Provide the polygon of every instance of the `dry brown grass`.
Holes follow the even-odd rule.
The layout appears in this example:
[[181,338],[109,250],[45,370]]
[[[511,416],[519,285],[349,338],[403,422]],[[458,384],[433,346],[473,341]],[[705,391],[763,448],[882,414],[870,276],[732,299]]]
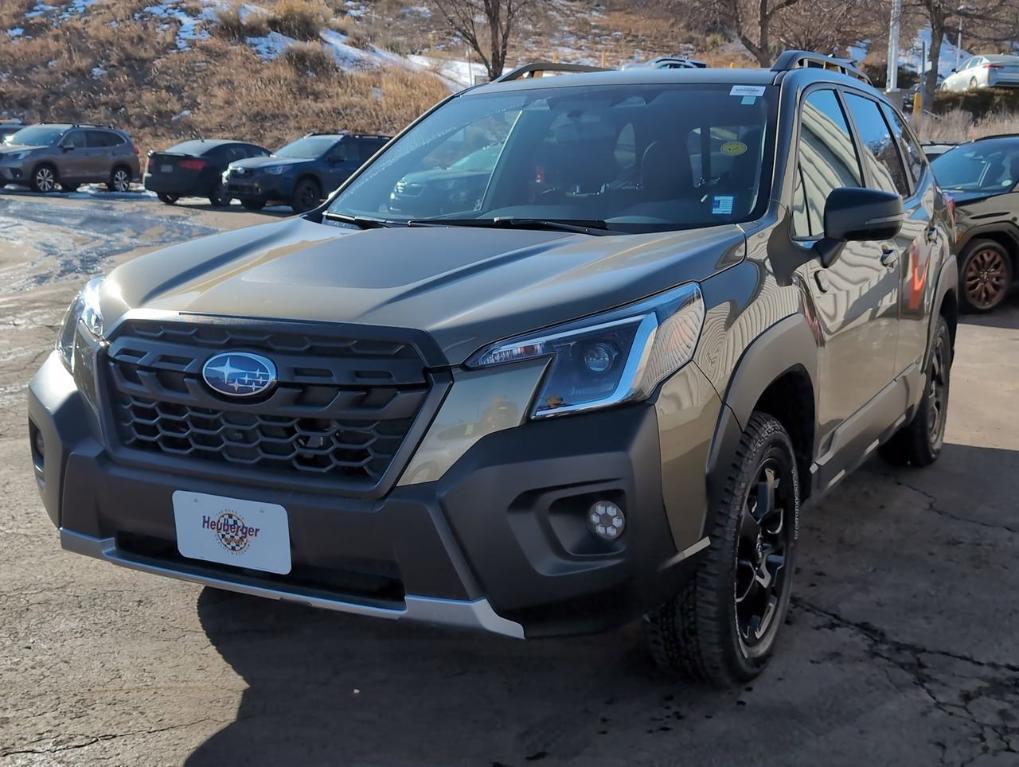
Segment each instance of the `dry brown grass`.
[[956,143],[986,136],[1007,133],[1019,133],[1019,114],[1002,114],[992,115],[980,120],[975,120],[971,114],[960,110],[937,116],[926,114],[913,121],[913,126],[922,141],[936,143]]
[[282,34],[296,39],[308,41],[317,39],[321,29],[332,15],[330,9],[322,3],[315,0],[278,0],[276,6],[270,11],[267,21],[269,28]]
[[236,41],[243,41],[250,37],[262,37],[268,34],[269,30],[268,18],[265,14],[249,13],[246,18],[242,18],[239,6],[222,10],[217,13],[218,23],[213,30],[215,34]]
[[[176,24],[160,30],[160,20],[133,16],[153,0],[114,0],[97,4],[81,18],[41,30],[29,39],[0,42],[0,72],[8,73],[0,81],[0,112],[33,120],[108,122],[129,130],[144,153],[196,135],[234,137],[274,147],[308,131],[341,130],[394,133],[449,93],[432,74],[387,69],[353,73],[339,72],[321,44],[304,45],[275,61],[263,61],[247,46],[216,35],[181,52],[175,50]],[[99,78],[91,75],[96,65],[108,72]],[[11,0],[0,0],[0,7],[6,11]]]

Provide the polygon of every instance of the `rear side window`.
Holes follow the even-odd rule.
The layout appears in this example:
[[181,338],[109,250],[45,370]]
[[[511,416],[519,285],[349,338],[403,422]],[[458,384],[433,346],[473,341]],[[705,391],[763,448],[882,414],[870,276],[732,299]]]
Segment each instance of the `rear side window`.
[[868,169],[870,185],[880,190],[896,193],[908,198],[910,191],[910,185],[900,157],[898,148],[881,113],[879,105],[873,100],[851,93],[846,95],[846,101],[859,135],[863,159]]
[[106,131],[97,131],[91,130],[86,132],[88,146],[93,148],[102,147],[109,147],[121,144],[123,141],[120,136]]
[[360,162],[355,142],[351,140],[344,140],[334,146],[327,155],[327,160],[331,162]]
[[369,159],[383,146],[385,142],[375,139],[362,139],[358,141],[360,161],[363,163]]
[[927,163],[923,151],[913,136],[904,126],[898,115],[889,107],[882,105],[882,110],[891,128],[892,133],[899,145],[902,156],[906,159],[909,173],[915,185],[919,182]]
[[797,191],[800,200],[794,201],[793,234],[799,238],[815,238],[823,235],[823,211],[828,197],[834,189],[842,187],[861,187],[862,173],[847,119],[833,90],[824,89],[811,92],[805,99],[801,110],[798,155]]

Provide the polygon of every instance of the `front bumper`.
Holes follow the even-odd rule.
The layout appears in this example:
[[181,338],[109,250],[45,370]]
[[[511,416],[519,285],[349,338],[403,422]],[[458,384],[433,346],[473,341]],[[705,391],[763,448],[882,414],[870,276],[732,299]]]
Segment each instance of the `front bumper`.
[[20,162],[16,163],[0,163],[0,182],[5,183],[23,183],[27,178],[27,174],[22,164]]
[[[580,633],[607,629],[630,620],[675,594],[704,545],[700,524],[704,511],[696,502],[682,513],[698,520],[682,533],[664,508],[658,416],[652,403],[522,425],[486,434],[432,481],[398,484],[383,499],[351,499],[317,489],[302,492],[261,482],[244,483],[184,472],[151,456],[143,463],[122,460],[107,449],[97,417],[54,352],[30,384],[29,414],[35,472],[44,503],[65,548],[126,567],[211,586],[357,614],[468,627],[514,637]],[[177,489],[283,505],[288,512],[293,570],[286,577],[186,559],[177,552],[171,496]],[[586,531],[586,512],[594,498],[611,497],[627,511],[627,529],[622,539],[608,544]],[[690,461],[691,476],[669,476],[669,483],[704,483],[703,460]]]
[[238,199],[269,200],[287,200],[293,195],[293,179],[285,175],[279,176],[273,176],[264,174],[239,176],[231,174],[225,178],[228,194]]

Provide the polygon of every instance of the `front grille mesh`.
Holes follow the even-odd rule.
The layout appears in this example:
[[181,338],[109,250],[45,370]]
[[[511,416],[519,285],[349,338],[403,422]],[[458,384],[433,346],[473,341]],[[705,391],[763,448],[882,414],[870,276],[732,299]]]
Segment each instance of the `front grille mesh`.
[[[107,364],[111,410],[118,436],[124,447],[205,462],[216,462],[254,471],[297,476],[317,476],[360,489],[376,486],[391,467],[428,394],[428,384],[423,363],[414,347],[403,343],[341,339],[290,332],[264,332],[246,327],[134,321],[121,326],[111,343]],[[201,369],[208,357],[227,350],[248,351],[270,356],[277,365],[280,383],[270,394],[256,402],[233,400],[214,393],[202,382]]]

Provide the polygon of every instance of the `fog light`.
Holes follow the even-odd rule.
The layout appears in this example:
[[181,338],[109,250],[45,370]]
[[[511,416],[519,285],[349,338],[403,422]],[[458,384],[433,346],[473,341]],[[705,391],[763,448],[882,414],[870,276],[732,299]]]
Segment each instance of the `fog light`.
[[601,500],[594,503],[590,508],[588,514],[588,526],[595,535],[607,541],[613,541],[619,538],[625,529],[625,516],[621,508],[613,502]]

